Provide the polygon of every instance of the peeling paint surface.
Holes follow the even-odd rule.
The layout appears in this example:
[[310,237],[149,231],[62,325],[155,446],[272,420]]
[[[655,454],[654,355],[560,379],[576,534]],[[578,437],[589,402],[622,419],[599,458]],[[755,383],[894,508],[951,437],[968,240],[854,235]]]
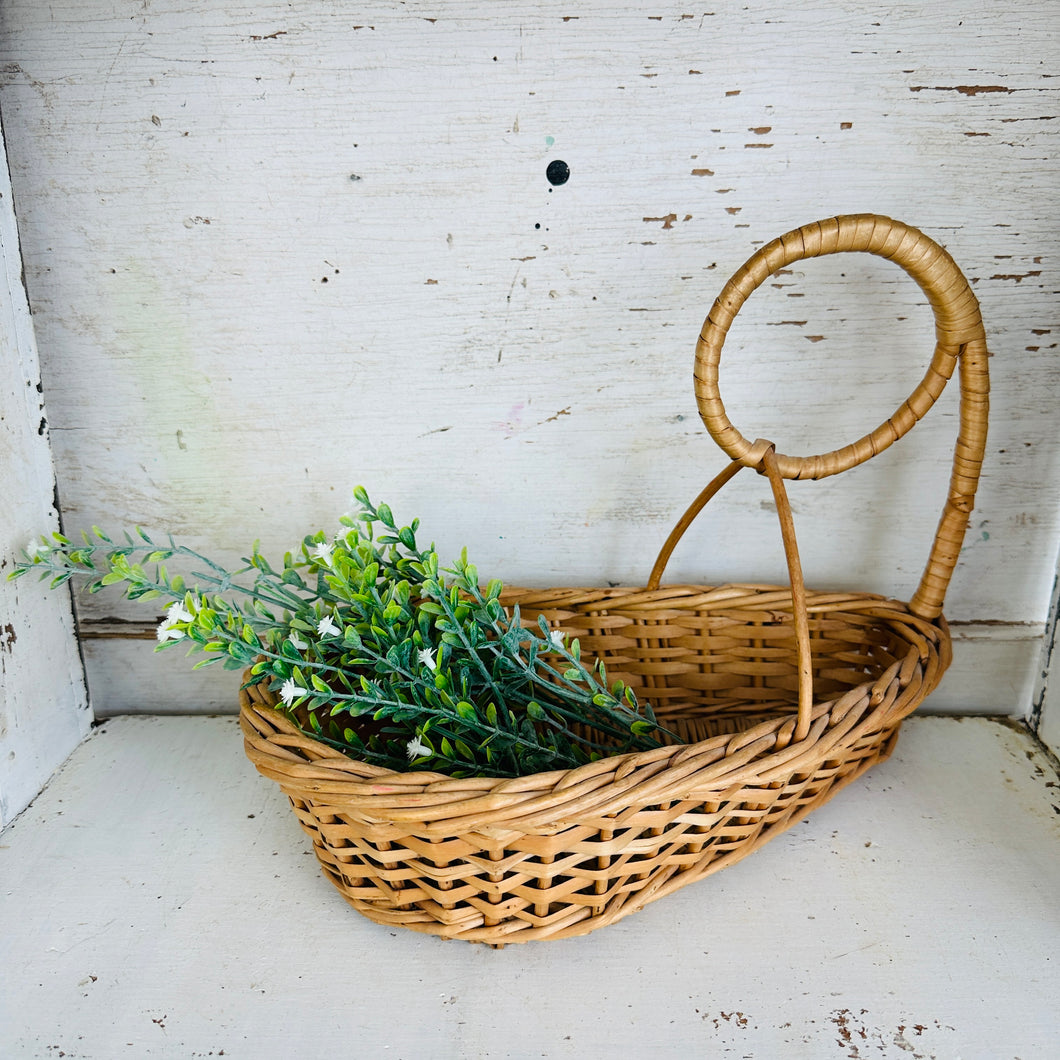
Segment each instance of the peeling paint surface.
[[[699,424],[690,383],[694,342],[719,287],[758,245],[800,223],[839,212],[878,211],[918,225],[950,249],[981,300],[993,354],[992,433],[978,506],[991,537],[967,541],[946,606],[951,619],[1044,622],[1060,529],[1057,499],[1057,239],[1055,134],[1060,118],[1053,8],[1039,0],[971,10],[953,0],[885,13],[875,4],[753,3],[690,14],[674,5],[581,4],[575,16],[549,4],[513,2],[501,20],[470,0],[431,9],[385,0],[354,11],[268,0],[201,7],[161,0],[127,10],[101,0],[8,0],[0,17],[0,90],[61,493],[69,526],[138,524],[172,532],[235,563],[254,538],[279,555],[312,529],[334,525],[357,482],[423,527],[447,555],[466,545],[480,568],[515,584],[642,583],[673,521],[725,460]],[[819,452],[858,437],[905,400],[931,356],[933,321],[919,289],[886,262],[844,257],[803,263],[757,293],[733,324],[721,380],[732,422],[790,452]],[[955,386],[910,438],[850,475],[793,489],[804,568],[813,585],[863,588],[910,597],[941,509],[956,428]],[[777,532],[752,481],[718,499],[673,559],[677,581],[778,580],[785,575]],[[82,619],[144,618],[135,606],[96,597],[79,601]],[[562,185],[546,178],[557,159],[570,170]]]
[[48,592],[26,582],[7,582],[16,554],[40,533],[58,528],[58,514],[54,503],[55,487],[38,358],[22,274],[22,265],[4,149],[0,142],[0,493],[4,497],[0,507],[0,829],[20,813],[85,735],[91,719],[68,591]]
[[[1060,1034],[1054,983],[1060,933],[1055,897],[1060,884],[1060,777],[1024,731],[983,719],[911,718],[892,757],[787,833],[741,862],[591,936],[493,950],[376,925],[350,910],[322,876],[281,792],[247,767],[235,718],[113,718],[92,736],[0,843],[0,910],[8,984],[0,996],[0,1056],[217,1057],[239,1060],[332,1056],[594,1060],[601,1057],[797,1060],[1047,1060]],[[324,988],[331,997],[354,998],[355,1014],[308,1020],[277,1018],[277,1011],[319,1011]]]

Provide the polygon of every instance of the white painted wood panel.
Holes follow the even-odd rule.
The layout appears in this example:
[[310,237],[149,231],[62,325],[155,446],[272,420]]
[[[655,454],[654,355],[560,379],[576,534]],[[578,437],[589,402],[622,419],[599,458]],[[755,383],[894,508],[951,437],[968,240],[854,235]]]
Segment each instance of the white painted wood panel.
[[[1055,12],[1041,0],[976,10],[949,0],[921,9],[853,3],[754,2],[705,14],[672,4],[446,3],[219,3],[8,0],[0,14],[0,86],[67,521],[167,529],[232,560],[256,537],[277,553],[344,511],[355,482],[423,526],[447,554],[467,544],[481,569],[515,584],[642,583],[671,522],[725,460],[699,425],[691,388],[692,347],[704,315],[724,280],[759,244],[798,224],[842,211],[881,211],[920,226],[951,249],[981,300],[993,351],[993,421],[981,496],[946,610],[960,622],[1043,623],[1060,531],[1057,497],[1057,281]],[[880,422],[912,389],[931,353],[931,316],[916,286],[886,262],[847,257],[806,263],[755,296],[734,327],[721,378],[733,422],[792,451],[830,449]],[[957,418],[952,393],[906,441],[849,475],[792,490],[805,569],[812,585],[863,587],[910,597],[940,510]],[[762,482],[736,482],[673,558],[674,581],[779,580],[783,555]],[[103,597],[80,605],[86,623],[144,613]],[[555,158],[570,164],[570,181],[551,188],[544,169]],[[188,697],[164,684],[168,710]]]
[[225,1057],[231,1060],[340,1056],[426,1060],[704,1056],[785,1060],[950,1058],[1036,1060],[1052,1056],[1060,1031],[1054,967],[1060,943],[1057,776],[1025,732],[979,719],[912,719],[905,724],[894,757],[748,859],[585,938],[491,949],[380,927],[350,910],[323,877],[279,788],[259,777],[244,758],[235,719],[125,718],[112,720],[86,743],[31,808],[0,837],[0,951],[6,978],[0,997],[0,1055],[152,1058]]
[[2,134],[0,128],[0,498],[0,671],[0,828],[22,811],[85,735],[91,721],[68,588],[46,593],[24,581],[7,582],[12,556],[41,532],[58,529],[54,475],[34,336],[22,276],[20,253]]
[[1060,756],[1060,657],[1057,653],[1057,624],[1060,619],[1060,557],[1058,557],[1056,574],[1052,590],[1048,620],[1044,629],[1037,667],[1034,674],[1035,684],[1029,721],[1033,730],[1054,755]]

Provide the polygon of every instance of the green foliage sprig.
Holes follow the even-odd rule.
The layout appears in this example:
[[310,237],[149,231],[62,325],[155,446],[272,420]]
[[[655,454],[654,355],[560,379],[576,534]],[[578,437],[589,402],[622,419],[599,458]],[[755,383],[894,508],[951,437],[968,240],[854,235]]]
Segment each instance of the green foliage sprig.
[[[173,539],[160,547],[140,529],[117,544],[96,526],[78,545],[59,533],[31,544],[9,578],[37,570],[56,587],[76,575],[86,576],[89,593],[122,583],[128,599],[169,599],[156,651],[187,643],[190,653],[204,653],[196,668],[216,664],[250,670],[254,682],[267,680],[286,714],[307,733],[362,759],[393,769],[431,769],[457,776],[512,776],[573,767],[606,755],[657,747],[674,739],[620,681],[609,687],[603,661],[583,662],[578,641],[570,641],[540,618],[535,629],[524,626],[517,607],[509,611],[501,603],[502,582],[492,579],[483,588],[465,550],[451,568],[441,569],[436,550],[417,546],[418,520],[399,528],[387,504],[373,505],[362,487],[356,489],[360,513],[342,518],[343,531],[332,539],[322,532],[305,537],[298,555],[287,554],[276,570],[254,545],[242,568],[231,572]],[[178,557],[206,567],[188,574],[197,581],[190,587],[166,565]]]

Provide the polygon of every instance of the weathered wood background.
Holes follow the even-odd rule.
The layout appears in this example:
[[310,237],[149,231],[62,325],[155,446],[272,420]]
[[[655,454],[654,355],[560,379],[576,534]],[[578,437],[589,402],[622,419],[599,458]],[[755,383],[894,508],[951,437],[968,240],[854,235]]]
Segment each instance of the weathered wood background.
[[57,529],[59,514],[54,506],[55,478],[46,432],[41,426],[44,406],[40,385],[40,370],[27,297],[21,280],[22,266],[6,158],[0,142],[0,494],[0,628],[0,829],[19,814],[87,733],[92,719],[69,595],[61,592],[46,595],[25,581],[7,581],[16,550],[38,533]]
[[[65,524],[159,528],[232,561],[256,538],[277,554],[346,511],[357,482],[452,554],[466,543],[482,571],[524,584],[642,583],[671,522],[725,459],[699,423],[691,387],[692,349],[704,315],[725,279],[757,246],[796,225],[842,212],[880,211],[920,227],[949,248],[980,297],[994,355],[992,433],[979,503],[946,609],[961,624],[964,707],[1024,712],[1057,554],[1057,359],[1056,8],[1039,0],[976,9],[948,0],[930,6],[756,1],[709,11],[666,3],[387,3],[7,0],[0,11],[0,95]],[[789,452],[818,452],[854,438],[887,417],[919,379],[932,351],[932,316],[920,291],[893,265],[860,255],[807,263],[759,292],[735,323],[721,378],[733,423]],[[792,488],[808,582],[912,594],[941,508],[957,419],[954,391],[905,442],[843,477]],[[766,486],[750,476],[721,496],[674,557],[674,581],[782,580],[783,556]],[[143,642],[94,637],[86,642],[96,710],[213,707],[232,701],[211,674],[186,684],[182,658],[159,665]],[[113,632],[113,619],[154,619],[113,597],[79,601],[83,634]],[[545,168],[560,158],[571,179],[552,187]]]

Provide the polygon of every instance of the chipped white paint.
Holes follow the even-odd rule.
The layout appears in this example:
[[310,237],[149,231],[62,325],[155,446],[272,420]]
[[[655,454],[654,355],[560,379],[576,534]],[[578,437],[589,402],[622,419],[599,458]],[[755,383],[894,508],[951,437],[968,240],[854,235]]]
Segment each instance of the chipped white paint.
[[20,813],[85,734],[91,721],[67,588],[45,594],[34,584],[6,581],[14,555],[41,531],[57,529],[57,516],[52,503],[55,485],[33,330],[21,277],[21,261],[3,140],[0,135],[0,497],[0,687],[0,828]]
[[1043,743],[1060,758],[1060,656],[1057,652],[1057,630],[1060,619],[1060,557],[1058,557],[1056,575],[1054,579],[1048,619],[1045,628],[1037,668],[1034,674],[1035,683],[1030,720],[1031,726]]
[[[692,15],[674,4],[510,2],[501,14],[483,2],[338,4],[267,1],[198,5],[162,0],[132,8],[106,0],[7,0],[0,43],[0,84],[67,521],[168,529],[233,560],[257,537],[275,554],[337,518],[357,481],[408,518],[417,514],[446,555],[468,545],[481,570],[518,584],[642,583],[671,522],[725,460],[698,424],[691,388],[692,347],[704,315],[725,278],[762,242],[800,223],[837,212],[876,210],[920,226],[950,249],[980,297],[994,355],[992,429],[979,504],[946,608],[951,620],[1007,624],[967,681],[1024,666],[1026,645],[1005,630],[1041,628],[1060,534],[1054,482],[1060,444],[1054,396],[1060,383],[1055,303],[1058,220],[1047,193],[1057,178],[1054,10],[1042,0],[979,8],[947,0],[920,8],[762,0]],[[721,378],[731,418],[748,436],[770,435],[787,451],[831,449],[884,419],[920,378],[933,341],[930,314],[919,291],[895,268],[872,258],[807,262],[756,295],[734,325]],[[792,488],[806,577],[814,586],[869,588],[909,598],[942,506],[957,398],[950,392],[908,440],[846,476]],[[761,482],[735,483],[674,557],[673,580],[780,579],[783,554]],[[85,621],[144,617],[141,609],[101,596],[82,603]],[[188,699],[180,683],[152,684],[153,658],[138,677],[169,710]],[[553,158],[570,164],[570,181],[552,188],[544,173]]]
[[224,1055],[228,1060],[337,1056],[447,1060],[478,1058],[720,1057],[801,1060],[1052,1057],[1060,1034],[1054,967],[1060,947],[1057,775],[1027,735],[985,720],[914,718],[905,723],[895,755],[808,818],[744,861],[589,937],[493,950],[377,926],[349,909],[323,877],[283,795],[245,761],[235,719],[127,718],[112,720],[86,743],[0,843],[0,899],[5,987],[0,993],[0,1054],[6,1057],[183,1058]]

